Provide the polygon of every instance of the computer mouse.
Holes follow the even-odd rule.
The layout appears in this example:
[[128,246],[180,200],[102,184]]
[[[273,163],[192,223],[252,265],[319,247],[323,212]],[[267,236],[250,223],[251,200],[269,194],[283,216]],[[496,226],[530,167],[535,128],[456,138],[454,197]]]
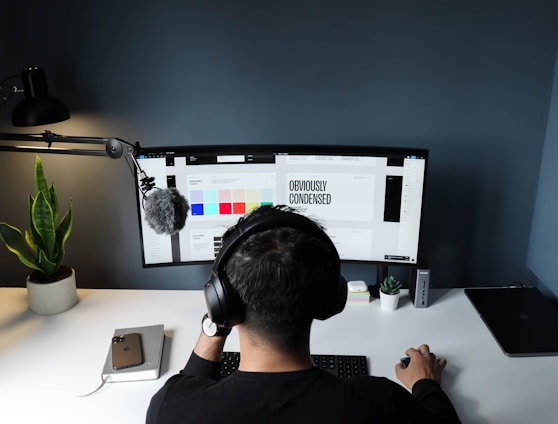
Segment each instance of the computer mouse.
[[404,357],[400,359],[401,365],[402,363],[403,368],[407,368],[410,362],[410,357]]

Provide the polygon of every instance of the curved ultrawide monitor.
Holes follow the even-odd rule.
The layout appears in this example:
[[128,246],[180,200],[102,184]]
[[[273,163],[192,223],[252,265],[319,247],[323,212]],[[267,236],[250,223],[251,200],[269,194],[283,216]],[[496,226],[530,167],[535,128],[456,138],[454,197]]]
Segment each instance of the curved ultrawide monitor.
[[137,203],[140,226],[143,263],[145,267],[211,262],[220,248],[222,234],[244,214],[261,205],[285,204],[318,221],[335,243],[342,261],[414,265],[418,262],[421,218],[428,154],[426,149],[371,147],[365,146],[265,145],[245,145],[162,147],[141,149],[136,156],[139,165],[148,176],[153,177],[158,188],[175,187],[187,198],[191,209],[184,228],[174,236],[157,234],[146,222],[139,190]]

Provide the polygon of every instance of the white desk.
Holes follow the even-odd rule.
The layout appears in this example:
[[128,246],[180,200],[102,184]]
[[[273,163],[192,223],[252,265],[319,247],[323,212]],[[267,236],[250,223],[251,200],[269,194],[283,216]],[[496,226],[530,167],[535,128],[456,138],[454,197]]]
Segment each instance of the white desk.
[[[201,317],[206,308],[200,291],[103,290],[79,290],[80,303],[67,312],[52,316],[40,316],[28,311],[25,289],[0,288],[0,423],[142,423],[151,397],[166,380],[183,367],[199,334]],[[371,373],[395,379],[394,366],[407,347],[428,343],[435,352],[446,357],[449,363],[443,384],[464,423],[486,424],[491,423],[558,423],[558,399],[555,394],[558,381],[558,357],[522,358],[508,358],[501,351],[465,296],[462,289],[432,291],[432,305],[426,309],[415,309],[404,292],[398,311],[388,312],[380,310],[378,299],[366,305],[348,304],[343,313],[324,322],[317,321],[313,327],[312,348],[313,353],[364,354],[369,357]],[[100,375],[114,329],[156,324],[165,324],[168,342],[165,346],[162,375],[158,380],[106,384],[101,390],[87,397],[77,396],[90,392],[100,384]],[[225,346],[226,350],[238,350],[237,334],[233,331]]]

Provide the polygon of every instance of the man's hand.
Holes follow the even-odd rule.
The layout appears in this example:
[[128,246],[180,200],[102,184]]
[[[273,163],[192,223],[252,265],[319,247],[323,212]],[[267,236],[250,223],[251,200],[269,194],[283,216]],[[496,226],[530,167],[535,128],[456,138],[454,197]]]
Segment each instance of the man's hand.
[[400,362],[395,367],[396,377],[410,390],[417,381],[424,379],[431,379],[441,384],[442,372],[448,363],[445,358],[437,358],[430,350],[428,345],[424,344],[415,349],[410,347],[405,353],[410,359],[410,363],[406,369]]

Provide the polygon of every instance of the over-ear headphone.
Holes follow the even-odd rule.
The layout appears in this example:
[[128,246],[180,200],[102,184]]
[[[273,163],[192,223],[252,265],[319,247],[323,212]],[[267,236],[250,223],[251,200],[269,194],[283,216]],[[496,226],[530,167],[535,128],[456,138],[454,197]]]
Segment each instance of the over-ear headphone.
[[244,314],[244,306],[239,296],[227,278],[225,271],[226,263],[239,245],[251,235],[274,228],[288,227],[311,233],[315,235],[328,244],[333,256],[332,271],[324,284],[321,301],[316,307],[314,318],[324,320],[342,311],[346,303],[347,295],[347,283],[340,271],[340,262],[337,250],[331,240],[318,224],[302,215],[288,211],[276,210],[271,212],[257,216],[240,223],[227,237],[214,262],[211,275],[204,287],[204,294],[209,316],[213,322],[226,327],[231,327],[242,322]]

